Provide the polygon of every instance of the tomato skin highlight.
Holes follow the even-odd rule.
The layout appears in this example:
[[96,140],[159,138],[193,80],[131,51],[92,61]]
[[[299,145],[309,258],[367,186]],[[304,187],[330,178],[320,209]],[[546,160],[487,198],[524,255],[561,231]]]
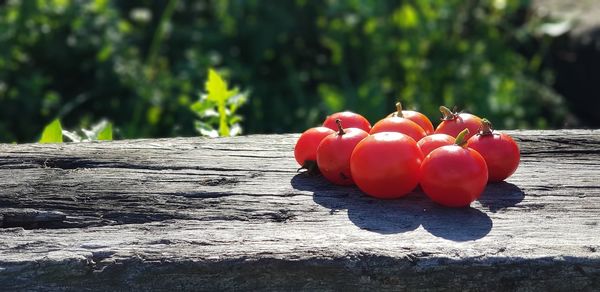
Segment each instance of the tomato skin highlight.
[[518,167],[520,160],[520,155],[519,148],[515,141],[508,135],[503,133],[492,133],[494,134],[486,135],[478,134],[470,138],[467,143],[467,146],[477,151],[485,159],[488,169],[488,178],[489,182],[499,182],[504,180],[513,174]]
[[361,115],[348,111],[335,113],[327,117],[323,124],[323,126],[331,129],[337,132],[338,128],[336,122],[337,119],[340,119],[345,129],[346,128],[358,128],[363,130],[368,133],[371,129],[371,125],[368,120]]
[[425,194],[435,202],[448,207],[466,207],[479,198],[485,188],[488,178],[488,173],[487,166],[483,157],[476,150],[455,145],[447,145],[434,150],[424,159],[421,168],[422,175],[420,184]]
[[350,166],[352,175],[355,182],[359,189],[370,196],[383,199],[393,199],[403,197],[413,190],[418,184],[421,175],[420,166],[423,159],[423,155],[413,139],[404,134],[396,132],[382,132],[371,135],[360,142],[355,148],[352,154]]
[[316,161],[317,157],[317,149],[321,141],[327,136],[335,132],[334,130],[324,127],[315,127],[309,129],[302,133],[297,142],[294,149],[294,155],[296,160],[300,166],[305,166],[307,161]]
[[442,121],[438,126],[435,131],[436,134],[441,133],[456,137],[460,132],[466,128],[469,129],[470,134],[466,135],[466,139],[468,139],[478,132],[481,126],[481,118],[472,114],[466,113],[455,114],[457,115],[454,118]]
[[377,122],[371,129],[370,134],[385,132],[398,132],[407,135],[417,142],[428,134],[416,123],[406,118],[398,117],[387,117]]
[[423,153],[424,156],[426,156],[434,150],[440,147],[448,145],[453,145],[455,142],[455,138],[449,135],[439,133],[441,134],[434,134],[424,137],[417,142],[417,144]]
[[369,135],[369,134],[361,129],[355,128],[346,128],[343,135],[336,133],[330,134],[322,140],[317,150],[317,164],[322,175],[329,181],[338,185],[353,185],[354,183],[350,168],[350,161],[351,155],[355,147],[358,143]]
[[430,135],[434,133],[434,130],[432,122],[423,114],[419,112],[407,110],[403,112],[404,117],[410,120],[411,120],[420,126],[425,131],[427,135]]

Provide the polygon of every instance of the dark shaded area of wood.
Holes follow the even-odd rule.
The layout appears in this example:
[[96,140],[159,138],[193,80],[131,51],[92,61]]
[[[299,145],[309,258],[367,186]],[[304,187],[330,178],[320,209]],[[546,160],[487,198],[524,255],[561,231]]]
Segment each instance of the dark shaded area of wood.
[[263,135],[213,139],[191,138],[121,141],[106,143],[0,145],[0,286],[10,290],[112,290],[117,289],[236,290],[355,290],[359,289],[398,290],[600,290],[600,219],[600,131],[571,130],[567,131],[511,131],[521,148],[522,158],[520,169],[506,182],[488,185],[481,199],[465,209],[445,209],[431,202],[418,190],[400,200],[383,201],[367,197],[354,187],[333,186],[320,177],[296,172],[297,166],[293,158],[293,147],[298,135]]

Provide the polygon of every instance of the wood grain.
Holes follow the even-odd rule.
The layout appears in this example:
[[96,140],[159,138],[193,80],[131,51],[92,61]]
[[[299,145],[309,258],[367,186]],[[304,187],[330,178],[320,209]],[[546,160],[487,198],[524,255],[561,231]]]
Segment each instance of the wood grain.
[[383,201],[366,197],[354,187],[333,187],[320,177],[297,174],[292,148],[299,135],[257,135],[229,138],[187,138],[45,145],[34,144],[0,145],[0,285],[8,290],[312,290],[465,290],[478,291],[501,290],[599,290],[600,283],[600,130],[562,130],[558,131],[509,131],[521,147],[522,157],[520,168],[507,182],[488,185],[482,198],[467,209],[445,209],[432,203],[418,190],[401,200]]

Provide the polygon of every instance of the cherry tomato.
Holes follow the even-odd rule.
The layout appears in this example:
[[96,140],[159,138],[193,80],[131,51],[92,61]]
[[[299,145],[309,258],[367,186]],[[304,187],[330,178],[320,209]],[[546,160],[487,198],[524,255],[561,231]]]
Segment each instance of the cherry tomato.
[[370,134],[358,128],[350,128],[344,129],[341,122],[338,118],[337,122],[338,128],[338,132],[329,135],[322,140],[317,150],[317,164],[321,173],[326,179],[335,184],[342,185],[350,185],[354,184],[350,169],[350,161],[351,155],[356,145],[362,140]]
[[413,139],[404,134],[396,132],[384,132],[371,135],[360,142],[355,148],[352,154],[350,164],[352,176],[357,186],[365,193],[376,198],[389,199],[398,198],[404,196],[414,189],[418,184],[421,172],[420,167],[423,155]]
[[427,156],[433,150],[443,146],[449,145],[453,145],[455,142],[455,138],[449,135],[445,134],[434,134],[425,137],[419,140],[417,144],[423,153],[424,156]]
[[358,114],[348,111],[344,111],[346,112],[341,112],[335,113],[327,117],[323,124],[323,126],[331,129],[337,132],[338,128],[336,122],[337,118],[341,120],[345,128],[358,128],[363,130],[367,132],[367,133],[371,131],[371,126],[368,120],[362,116]]
[[487,119],[482,119],[482,130],[468,140],[467,146],[479,152],[485,160],[488,168],[488,178],[489,182],[499,182],[504,180],[514,173],[519,165],[520,157],[519,149],[516,143],[508,134],[493,132],[492,125]]
[[373,127],[369,133],[372,134],[383,132],[398,132],[407,135],[413,139],[413,140],[418,141],[426,136],[426,132],[418,125],[412,121],[408,119],[400,117],[387,117],[377,122]]
[[317,149],[321,141],[327,136],[336,132],[326,127],[314,127],[306,131],[301,135],[296,144],[294,150],[294,155],[296,160],[302,167],[307,169],[311,172],[316,170]]
[[396,105],[397,111],[394,112],[388,115],[388,117],[403,117],[410,120],[414,122],[421,127],[425,131],[428,136],[434,133],[433,125],[429,119],[423,114],[419,112],[415,111],[407,110],[403,110],[400,101]]
[[449,109],[443,106],[440,106],[440,110],[443,115],[442,122],[438,126],[435,131],[435,133],[443,133],[455,137],[465,128],[469,129],[469,135],[465,138],[468,139],[478,131],[481,126],[481,119],[473,114],[465,113],[458,113],[450,111]]
[[465,207],[480,197],[487,183],[488,177],[488,171],[484,158],[476,151],[465,146],[466,142],[465,137],[470,130],[466,129],[456,137],[456,145],[443,146],[432,151],[429,155],[425,157],[421,166],[421,170],[422,176],[420,182],[422,188],[425,194],[435,202],[448,207]]

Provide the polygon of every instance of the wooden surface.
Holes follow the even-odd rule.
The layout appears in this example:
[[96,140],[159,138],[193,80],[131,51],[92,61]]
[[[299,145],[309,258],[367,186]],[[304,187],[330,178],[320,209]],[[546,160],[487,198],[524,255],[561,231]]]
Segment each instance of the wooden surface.
[[571,131],[510,131],[521,147],[522,157],[520,168],[507,182],[488,186],[482,198],[467,209],[445,209],[432,203],[418,191],[401,200],[383,201],[366,197],[354,187],[334,187],[321,178],[297,173],[292,149],[298,135],[260,135],[218,139],[190,138],[45,145],[0,145],[0,286],[4,290],[85,290],[144,289],[167,290],[357,290],[516,290],[599,290],[600,284],[600,130],[575,130]]

